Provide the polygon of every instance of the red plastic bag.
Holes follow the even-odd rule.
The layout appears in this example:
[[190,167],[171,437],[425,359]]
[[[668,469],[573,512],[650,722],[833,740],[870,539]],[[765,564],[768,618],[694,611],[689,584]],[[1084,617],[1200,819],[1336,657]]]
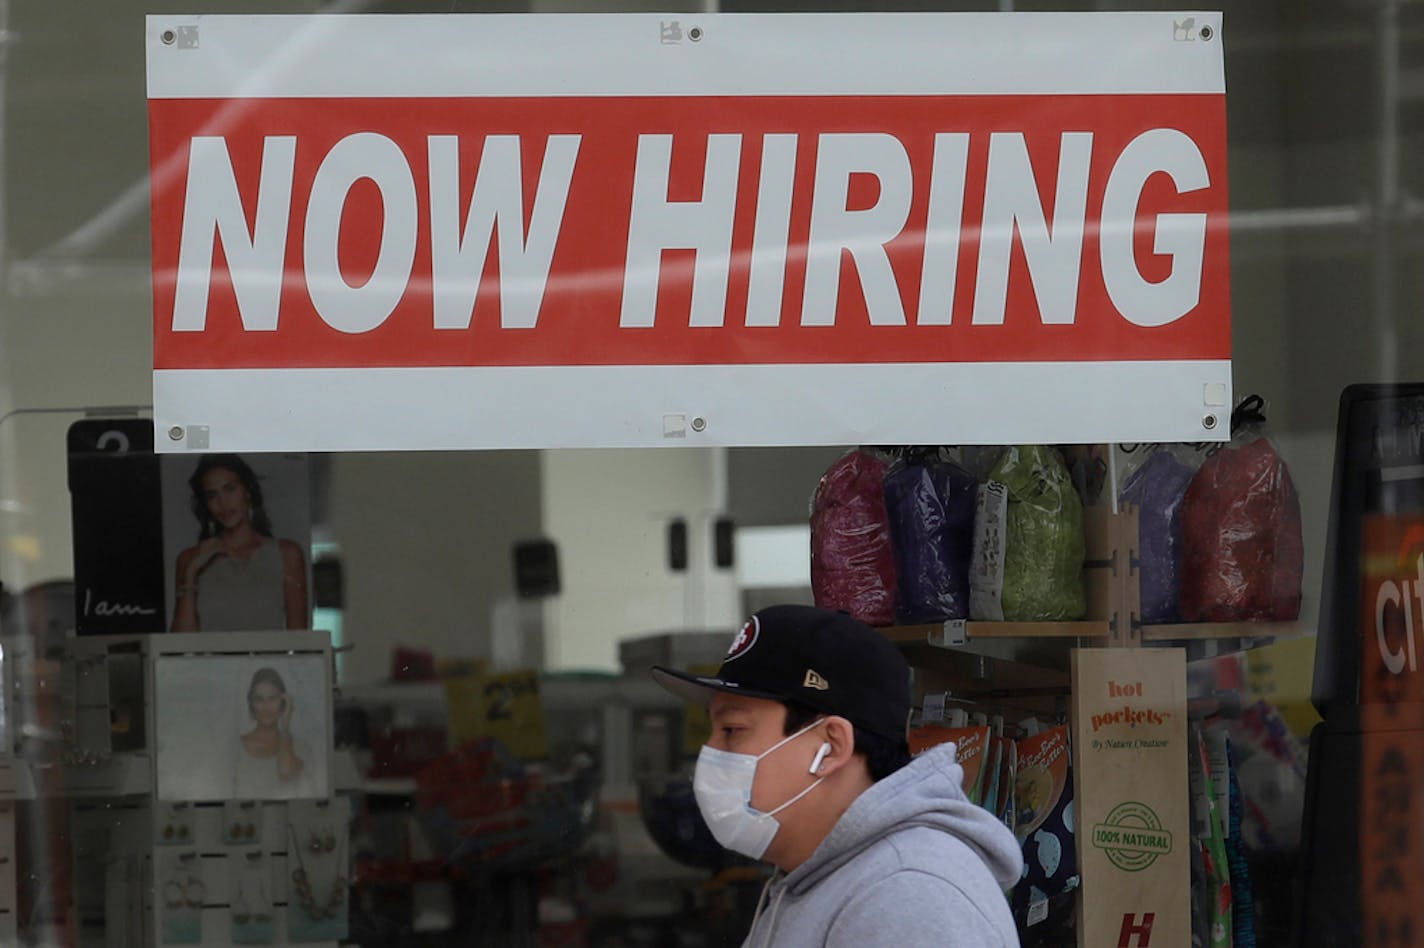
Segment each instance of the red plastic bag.
[[1188,487],[1181,506],[1182,547],[1180,613],[1186,621],[1224,622],[1241,621],[1291,621],[1299,616],[1303,568],[1303,543],[1299,500],[1289,471],[1269,439],[1251,430],[1205,461]]
[[867,451],[852,451],[841,458],[822,476],[812,501],[811,526],[811,582],[817,606],[845,611],[871,625],[890,625],[894,620],[896,574],[883,485],[887,463]]

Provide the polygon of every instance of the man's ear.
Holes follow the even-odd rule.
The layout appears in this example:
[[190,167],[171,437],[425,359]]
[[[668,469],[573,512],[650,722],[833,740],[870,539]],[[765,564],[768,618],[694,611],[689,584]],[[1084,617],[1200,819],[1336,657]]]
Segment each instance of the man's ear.
[[820,758],[820,765],[812,771],[816,776],[827,777],[834,773],[850,761],[854,753],[854,727],[846,718],[832,715],[823,720],[824,743],[830,746],[823,754],[816,755]]

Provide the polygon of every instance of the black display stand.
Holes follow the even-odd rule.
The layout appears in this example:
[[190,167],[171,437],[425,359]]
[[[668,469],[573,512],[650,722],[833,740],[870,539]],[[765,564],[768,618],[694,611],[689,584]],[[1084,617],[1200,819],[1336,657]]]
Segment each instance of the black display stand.
[[1385,633],[1362,621],[1371,602],[1361,602],[1367,574],[1366,520],[1424,518],[1424,383],[1350,386],[1341,395],[1325,566],[1312,698],[1324,721],[1312,733],[1302,836],[1301,900],[1292,944],[1302,947],[1415,944],[1424,934],[1413,917],[1424,909],[1423,849],[1415,842],[1424,805],[1424,789],[1413,780],[1419,767],[1413,748],[1424,746],[1424,711],[1410,678],[1424,675],[1405,666],[1389,681],[1365,681],[1381,670],[1365,660],[1377,648],[1402,656],[1414,652],[1414,645],[1402,640],[1410,625]]

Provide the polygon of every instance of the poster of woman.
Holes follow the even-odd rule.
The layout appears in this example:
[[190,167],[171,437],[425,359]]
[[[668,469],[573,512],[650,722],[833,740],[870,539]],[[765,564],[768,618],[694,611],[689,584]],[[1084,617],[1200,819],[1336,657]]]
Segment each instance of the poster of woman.
[[263,631],[310,628],[308,471],[304,455],[212,454],[199,457],[171,456],[164,458],[163,478],[165,551],[170,567],[167,579],[170,631]]
[[330,712],[325,664],[322,654],[261,654],[249,656],[205,655],[166,655],[155,661],[158,798],[197,801],[222,800],[278,800],[328,797],[329,789]]

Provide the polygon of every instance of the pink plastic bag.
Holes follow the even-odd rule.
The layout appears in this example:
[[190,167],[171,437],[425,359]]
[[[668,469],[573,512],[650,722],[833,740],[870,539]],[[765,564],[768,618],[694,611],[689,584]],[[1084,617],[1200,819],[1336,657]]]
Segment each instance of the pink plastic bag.
[[1182,550],[1179,607],[1185,621],[1225,622],[1240,621],[1291,621],[1299,616],[1303,568],[1303,545],[1299,500],[1288,469],[1269,439],[1249,430],[1225,448],[1206,460],[1189,485],[1181,506]]
[[894,619],[896,584],[895,566],[883,485],[887,463],[867,451],[852,451],[841,458],[822,476],[812,501],[811,526],[811,582],[817,606],[845,611],[871,625],[890,625]]

